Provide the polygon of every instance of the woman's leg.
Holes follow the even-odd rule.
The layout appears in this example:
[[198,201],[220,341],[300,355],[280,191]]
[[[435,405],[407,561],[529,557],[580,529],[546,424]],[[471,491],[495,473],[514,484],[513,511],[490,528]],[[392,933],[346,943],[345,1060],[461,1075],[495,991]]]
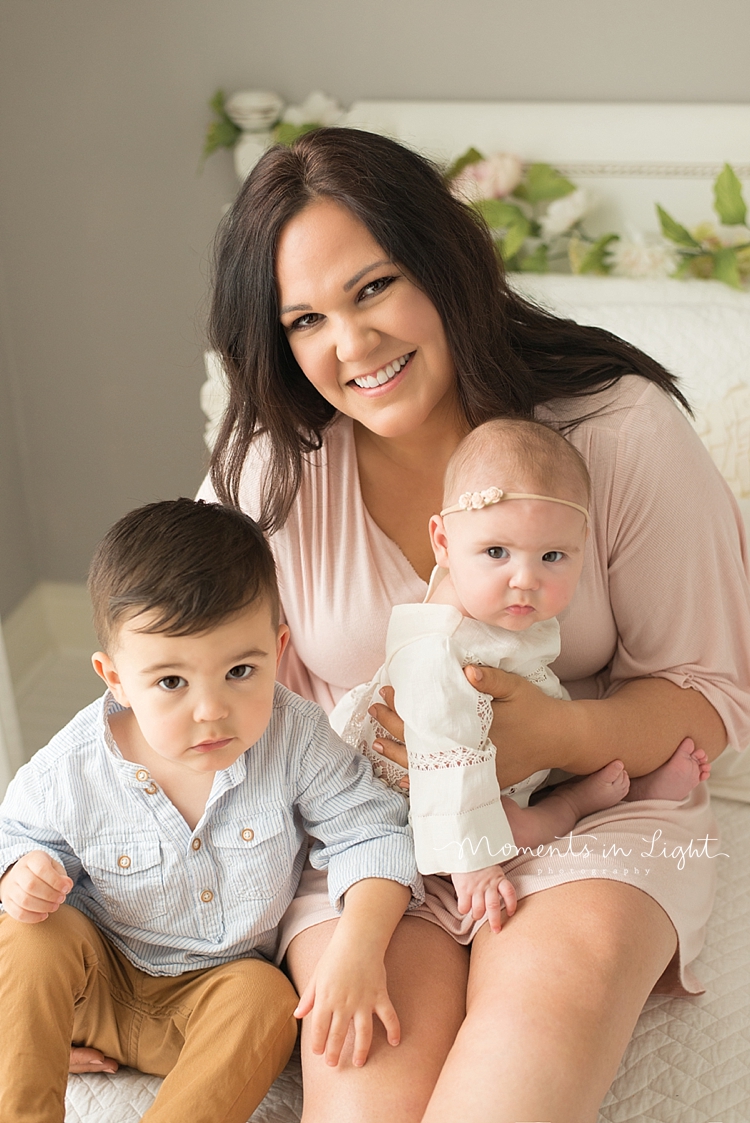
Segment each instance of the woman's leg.
[[467,1016],[448,1058],[424,1117],[424,1123],[505,1123],[528,1120],[556,1123],[596,1123],[598,1108],[615,1075],[646,997],[674,954],[677,936],[666,914],[652,898],[633,886],[601,878],[560,885],[526,897],[498,935],[483,927],[474,941],[467,998]]
[[[371,1052],[363,1069],[351,1065],[351,1039],[347,1043],[337,1068],[327,1066],[322,1057],[311,1054],[303,1023],[302,1048],[304,1094],[303,1123],[419,1123],[435,1083],[464,1016],[469,953],[432,922],[406,916],[394,932],[386,957],[389,993],[401,1023],[401,1043],[396,1047],[389,1046],[377,1018]],[[331,937],[336,921],[329,921],[305,930],[291,942],[287,959],[295,984],[300,994]]]

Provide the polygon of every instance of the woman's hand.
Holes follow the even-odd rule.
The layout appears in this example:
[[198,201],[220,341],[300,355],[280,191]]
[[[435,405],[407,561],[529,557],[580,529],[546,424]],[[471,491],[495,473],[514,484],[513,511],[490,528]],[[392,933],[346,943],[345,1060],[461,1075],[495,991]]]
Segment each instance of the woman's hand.
[[[394,705],[394,689],[390,686],[386,686],[381,689],[380,693],[384,700],[382,704],[374,704],[368,711],[371,717],[389,733],[391,739],[379,738],[372,744],[375,750],[404,768],[408,769],[408,756],[404,741],[404,723],[395,710]],[[403,789],[408,791],[409,785],[409,779],[405,778],[399,782]]]
[[69,1072],[74,1074],[98,1072],[115,1073],[119,1066],[116,1060],[107,1056],[97,1049],[77,1046],[72,1046],[70,1051]]

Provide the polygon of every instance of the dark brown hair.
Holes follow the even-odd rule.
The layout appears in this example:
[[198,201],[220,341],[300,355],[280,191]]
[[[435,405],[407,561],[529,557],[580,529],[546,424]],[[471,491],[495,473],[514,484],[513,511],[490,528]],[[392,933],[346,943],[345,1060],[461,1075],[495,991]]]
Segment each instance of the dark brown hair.
[[143,631],[177,636],[194,635],[214,628],[236,612],[264,599],[269,603],[273,628],[278,627],[279,603],[274,558],[261,530],[251,518],[236,509],[184,498],[150,504],[130,512],[112,527],[97,548],[89,572],[88,585],[93,607],[94,625],[103,650],[109,650],[122,623],[145,612],[157,614]]
[[507,284],[487,227],[475,211],[452,197],[438,169],[413,151],[383,136],[346,128],[320,128],[301,137],[290,147],[277,146],[266,152],[247,179],[217,234],[214,293],[209,323],[209,339],[227,373],[229,399],[211,461],[211,479],[221,502],[238,505],[242,470],[251,441],[262,431],[268,433],[270,449],[264,484],[262,526],[272,532],[284,524],[299,487],[304,455],[321,446],[325,429],[336,410],[317,393],[295,361],[280,322],[274,269],[279,236],[285,225],[315,198],[330,198],[350,209],[394,262],[405,269],[433,303],[442,320],[457,374],[458,401],[470,427],[496,416],[532,417],[536,406],[552,399],[580,396],[610,386],[625,374],[637,373],[654,382],[688,408],[673,376],[636,348],[608,332],[554,316],[517,295]]

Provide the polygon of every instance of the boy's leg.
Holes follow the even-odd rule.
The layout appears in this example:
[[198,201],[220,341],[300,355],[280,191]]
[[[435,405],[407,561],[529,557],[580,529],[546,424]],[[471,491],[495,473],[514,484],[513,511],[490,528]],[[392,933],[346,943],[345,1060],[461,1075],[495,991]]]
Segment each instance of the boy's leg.
[[98,1037],[82,1041],[108,1049],[120,1060],[117,1029],[113,1026],[108,981],[99,970],[109,948],[94,924],[75,908],[64,905],[40,924],[24,924],[4,915],[0,916],[0,1117],[4,1123],[63,1123],[70,1043],[80,1030],[81,1017],[90,1017]]
[[144,978],[138,1003],[143,1011],[153,1011],[139,1025],[136,1057],[129,1062],[145,1072],[169,1072],[151,1109],[143,1116],[143,1123],[174,1123],[178,1120],[188,1120],[192,1123],[245,1123],[288,1061],[296,1039],[297,1024],[292,1015],[299,999],[284,973],[261,959],[240,959],[218,967],[173,978]]

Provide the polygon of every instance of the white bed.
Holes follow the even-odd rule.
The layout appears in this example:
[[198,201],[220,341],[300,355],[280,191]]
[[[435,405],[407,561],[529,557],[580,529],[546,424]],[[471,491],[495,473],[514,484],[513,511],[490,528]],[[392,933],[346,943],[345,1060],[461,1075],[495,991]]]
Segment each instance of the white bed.
[[[443,158],[454,157],[472,144],[481,149],[515,151],[522,159],[551,161],[602,196],[593,230],[656,227],[652,203],[657,200],[689,224],[710,217],[711,182],[724,161],[731,161],[744,180],[750,178],[750,106],[597,106],[362,103],[351,108],[348,122],[388,133]],[[696,966],[707,993],[692,999],[649,998],[600,1114],[599,1123],[747,1123],[750,1116],[750,759],[730,751],[716,764],[711,782],[726,857],[718,858],[719,891],[705,946]],[[530,297],[581,322],[603,326],[642,347],[684,379],[684,388],[697,410],[696,427],[738,498],[750,528],[750,297],[714,282],[643,281],[548,275],[514,280]],[[115,1075],[76,1076],[69,1081],[67,1123],[136,1123],[154,1099],[160,1080],[125,1070]],[[299,1061],[297,1055],[252,1118],[254,1123],[298,1123],[301,1108]],[[218,369],[209,355],[202,399],[210,435],[223,398]]]

